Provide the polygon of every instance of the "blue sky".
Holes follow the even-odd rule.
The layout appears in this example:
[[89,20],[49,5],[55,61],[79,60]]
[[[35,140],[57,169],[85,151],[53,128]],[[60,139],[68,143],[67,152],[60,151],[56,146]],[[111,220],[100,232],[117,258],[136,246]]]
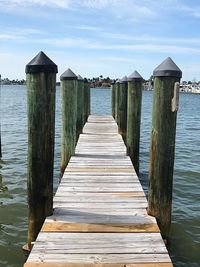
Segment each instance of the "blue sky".
[[77,74],[90,78],[101,75],[105,77],[120,78],[137,70],[145,79],[149,78],[153,71],[166,57],[170,56],[183,72],[183,80],[200,80],[200,0],[194,0],[81,0],[0,0],[0,72],[3,78],[20,79],[25,78],[25,65],[40,51],[44,51],[58,66],[59,72],[57,78],[69,67]]

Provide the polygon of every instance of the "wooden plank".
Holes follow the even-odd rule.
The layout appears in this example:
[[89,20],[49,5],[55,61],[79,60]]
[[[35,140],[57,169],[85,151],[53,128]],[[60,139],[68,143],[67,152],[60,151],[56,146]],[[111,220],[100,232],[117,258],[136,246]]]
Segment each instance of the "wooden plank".
[[113,202],[118,203],[122,202],[125,203],[132,203],[138,201],[138,202],[142,201],[144,202],[146,201],[146,197],[145,197],[143,192],[138,192],[132,193],[129,195],[120,195],[109,193],[102,193],[98,194],[92,193],[72,192],[68,193],[61,193],[57,192],[56,196],[54,197],[54,201],[61,202],[75,202],[102,203],[109,203]]
[[40,253],[44,250],[49,251],[50,255],[56,253],[60,250],[64,254],[82,254],[86,253],[101,254],[134,254],[139,253],[137,254],[159,253],[157,254],[167,253],[165,245],[159,233],[65,233],[61,232],[57,233],[53,232],[40,232],[37,239],[37,246],[34,245],[33,252],[38,252]]
[[[146,207],[144,208],[123,208],[108,208],[94,207],[90,207],[88,208],[84,207],[84,211],[86,214],[86,212],[91,214],[91,216],[99,214],[106,215],[113,215],[117,216],[119,215],[123,216],[132,215],[136,216],[137,215],[147,215]],[[66,207],[63,205],[54,203],[54,209],[57,214],[57,212],[60,214],[68,214],[68,215],[75,212],[83,212],[83,208],[77,207]]]
[[[73,223],[67,222],[60,222],[52,220],[52,222],[45,222],[42,227],[41,232],[91,232],[95,233],[101,232],[116,233],[123,232],[127,233],[136,232],[160,232],[158,227],[156,223],[154,224],[144,224],[140,223],[136,224],[124,224],[126,223],[116,224],[112,223],[112,224],[105,222],[106,224],[99,222],[97,224],[89,222],[89,220],[88,219],[88,223],[81,223],[71,222]],[[56,218],[57,221],[60,218]]]
[[101,172],[108,173],[106,172],[110,173],[115,172],[122,173],[120,172],[132,173],[134,170],[133,166],[131,169],[130,167],[126,168],[125,167],[121,168],[115,168],[109,167],[111,168],[107,167],[103,168],[102,167],[98,168],[94,167],[95,168],[90,167],[89,169],[89,167],[85,168],[77,167],[71,168],[73,167],[68,167],[66,171],[69,172]]
[[54,211],[52,216],[47,217],[40,232],[27,262],[23,267],[136,267],[173,267],[155,219],[155,218],[148,215],[146,210],[147,202],[144,192],[133,167],[130,159],[126,154],[126,149],[112,116],[89,116],[89,122],[84,126],[83,133],[80,135],[75,154],[70,160],[54,198]]
[[91,263],[86,264],[78,263],[61,263],[57,262],[51,263],[44,263],[46,262],[36,263],[29,262],[25,263],[24,267],[172,267],[174,266],[170,263],[120,263],[122,264],[116,263],[113,264],[109,263],[105,263],[101,264]]
[[90,264],[90,266],[97,266],[94,264],[102,264],[102,266],[112,266],[116,267],[118,263],[119,264],[122,264],[126,266],[126,264],[139,264],[146,264],[152,263],[153,264],[162,264],[160,263],[171,264],[171,265],[168,266],[173,266],[168,255],[166,254],[158,254],[154,253],[148,254],[143,253],[139,254],[85,254],[87,253],[81,254],[62,254],[56,253],[52,254],[36,253],[32,253],[29,257],[28,261],[31,263],[32,262],[40,263],[49,262],[56,264],[59,263],[66,263],[65,267],[68,267],[68,264],[80,264],[77,266],[84,266],[84,264]]
[[[58,190],[60,193],[60,191],[67,192],[76,192],[74,191],[81,192],[109,192],[107,193],[116,192],[120,192],[122,191],[121,188],[113,188],[101,187],[99,186],[97,189],[95,186],[91,187],[86,187],[76,186],[70,187],[64,188],[66,187],[61,188],[61,185]],[[125,192],[131,192],[142,191],[142,190],[139,186],[135,188],[127,188],[123,190]]]
[[130,209],[139,208],[137,209],[141,208],[142,209],[147,208],[147,204],[145,200],[145,202],[137,203],[139,202],[129,203],[93,203],[94,204],[88,203],[74,202],[70,203],[66,202],[57,202],[55,201],[54,203],[55,207],[62,207],[69,208],[69,209],[74,207],[79,208],[83,208],[83,209],[92,207],[97,209],[101,208],[99,209],[107,208],[105,209],[111,208],[109,209],[126,208]]
[[74,180],[68,181],[67,179],[61,183],[59,187],[59,188],[66,189],[67,192],[70,187],[77,187],[90,188],[97,187],[102,188],[104,187],[108,189],[111,188],[109,189],[115,188],[113,189],[120,188],[121,188],[121,191],[128,188],[128,189],[133,188],[139,188],[140,190],[141,186],[137,183],[123,183],[119,182],[113,185],[113,183],[112,182],[100,183],[92,181],[93,182],[88,181],[86,185],[86,183],[80,183],[80,181],[72,181]]
[[119,184],[123,183],[128,184],[133,183],[137,183],[139,182],[138,179],[132,179],[125,177],[124,178],[112,177],[113,178],[109,177],[103,176],[100,178],[97,176],[81,176],[75,175],[73,176],[69,176],[66,178],[62,179],[61,185],[62,184],[66,184],[68,182],[75,182],[84,183],[88,183],[88,181],[91,181],[91,183],[100,183],[98,184],[107,183],[119,183]]
[[77,175],[81,176],[81,177],[85,175],[85,176],[89,177],[94,176],[100,176],[97,178],[101,178],[102,176],[106,176],[107,178],[112,177],[110,178],[114,177],[124,179],[125,177],[128,178],[132,178],[137,179],[138,183],[139,181],[139,180],[135,173],[120,173],[116,172],[108,173],[101,172],[103,173],[96,172],[98,173],[91,172],[93,173],[88,172],[84,172],[80,173],[81,172],[76,173],[68,172],[66,171],[63,176],[62,180],[63,182],[63,178],[68,177],[66,178],[70,177],[74,177],[76,176],[77,178]]

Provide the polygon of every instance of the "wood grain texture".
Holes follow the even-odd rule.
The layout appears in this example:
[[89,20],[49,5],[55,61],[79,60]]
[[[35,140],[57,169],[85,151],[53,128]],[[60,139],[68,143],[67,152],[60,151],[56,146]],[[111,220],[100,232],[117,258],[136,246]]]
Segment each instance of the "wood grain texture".
[[97,264],[95,263],[88,264],[76,263],[57,263],[59,262],[51,263],[44,263],[46,262],[40,263],[27,263],[23,266],[26,267],[172,267],[174,266],[170,263],[130,263],[130,264],[125,261],[126,262],[121,264],[113,263],[115,264],[109,263]]
[[122,82],[124,83],[120,83],[119,94],[119,102],[118,110],[119,108],[118,115],[118,120],[119,132],[122,136],[125,143],[126,143],[127,124],[127,99],[128,87],[128,83],[126,82]]
[[139,157],[140,135],[141,114],[142,96],[142,80],[133,80],[128,82],[128,89],[127,118],[127,137],[126,142],[127,148],[127,152],[131,159],[135,168],[137,174],[139,175]]
[[46,216],[52,214],[53,210],[53,173],[54,151],[55,120],[55,101],[56,73],[35,73],[33,74],[27,74],[27,89],[28,111],[28,195],[29,213],[28,242],[30,247],[31,242],[35,240]]
[[85,122],[84,119],[84,84],[83,80],[77,80],[77,112],[76,129],[77,141],[79,137],[79,136],[82,132],[82,128],[83,128]]
[[47,217],[27,262],[24,267],[31,267],[35,265],[47,267],[55,266],[78,267],[101,267],[129,267],[171,267],[172,265],[164,243],[161,237],[159,229],[155,219],[147,214],[147,201],[143,190],[130,159],[126,154],[126,150],[122,138],[118,133],[117,125],[111,116],[89,116],[88,121],[84,127],[83,132],[79,137],[76,149],[76,153],[72,156],[64,173],[54,198],[54,212],[52,216]]
[[181,79],[174,77],[155,77],[154,82],[153,112],[152,119],[152,127],[151,140],[150,153],[149,176],[149,213],[157,218],[160,227],[163,235],[166,239],[169,237],[171,220],[172,191],[175,146],[176,124],[177,112],[171,112],[171,103],[174,91],[174,84]]
[[76,133],[77,111],[77,81],[75,80],[65,80],[61,81],[61,95],[62,117],[61,138],[61,173],[62,175],[70,159],[71,155],[73,155],[75,151],[76,137]]

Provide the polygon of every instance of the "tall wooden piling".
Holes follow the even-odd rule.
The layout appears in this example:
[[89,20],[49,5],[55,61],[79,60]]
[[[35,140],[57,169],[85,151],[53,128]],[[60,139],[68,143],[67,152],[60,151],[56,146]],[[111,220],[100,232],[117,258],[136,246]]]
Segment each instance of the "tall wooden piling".
[[118,125],[119,115],[119,97],[120,83],[120,79],[117,79],[115,85],[115,98],[114,96],[115,100],[115,120]]
[[141,75],[136,71],[134,71],[128,78],[128,85],[127,116],[127,134],[126,141],[127,149],[127,153],[130,157],[137,174],[139,175],[139,157],[140,135],[141,114],[142,96],[142,81],[143,79]]
[[115,80],[112,80],[111,85],[111,100],[112,114],[113,118],[115,118]]
[[77,141],[79,137],[79,136],[82,132],[82,130],[84,123],[84,80],[79,74],[77,77],[77,116],[76,127]]
[[90,104],[91,106],[90,99],[90,82],[89,84],[88,79],[85,78],[84,81],[84,125],[87,121],[88,117],[90,114]]
[[29,207],[28,230],[28,245],[31,249],[31,243],[35,240],[46,217],[52,214],[53,208],[53,175],[54,153],[55,117],[55,99],[56,81],[57,65],[50,60],[42,51],[26,65],[28,109],[28,203]]
[[127,123],[127,102],[128,84],[128,80],[126,76],[120,80],[119,94],[118,98],[119,96],[118,105],[119,103],[118,110],[118,122],[119,132],[122,136],[123,139],[126,145],[126,141]]
[[61,177],[71,157],[74,154],[77,135],[76,136],[77,114],[77,76],[69,69],[67,69],[61,76],[60,78],[61,82],[61,107],[62,111],[61,144]]
[[[2,157],[2,152],[1,139],[1,121],[0,123],[0,160]],[[0,75],[0,96],[1,98],[1,73]],[[0,100],[1,100],[2,99],[0,99]]]
[[154,79],[154,94],[153,101],[152,124],[150,155],[149,178],[148,214],[156,217],[163,237],[167,240],[169,238],[171,219],[172,192],[173,176],[174,158],[175,146],[176,124],[179,88],[178,84],[182,75],[181,71],[173,61],[169,58],[168,58],[156,68],[153,73]]

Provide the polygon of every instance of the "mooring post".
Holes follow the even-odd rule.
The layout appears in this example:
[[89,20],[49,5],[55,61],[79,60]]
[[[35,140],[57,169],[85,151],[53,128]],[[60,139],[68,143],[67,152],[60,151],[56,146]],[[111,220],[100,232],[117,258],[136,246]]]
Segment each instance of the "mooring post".
[[118,105],[119,103],[118,110],[118,122],[119,132],[122,136],[123,139],[126,145],[126,140],[127,122],[127,102],[128,84],[128,79],[126,76],[120,80],[119,92],[119,98]]
[[111,93],[112,95],[111,100],[112,114],[113,118],[115,118],[115,80],[112,80],[111,85]]
[[175,144],[176,126],[176,122],[178,106],[179,86],[180,79],[182,76],[182,72],[172,60],[171,58],[168,58],[158,66],[153,72],[154,80],[154,95],[153,100],[152,123],[151,143],[150,152],[149,179],[148,209],[149,214],[156,217],[162,235],[166,240],[169,238],[171,219],[172,193],[173,175]]
[[61,107],[62,111],[61,142],[61,178],[62,176],[71,156],[73,155],[75,151],[76,137],[77,137],[76,133],[77,111],[77,76],[70,70],[72,69],[67,69],[61,76],[60,78],[61,82]]
[[82,130],[84,123],[84,80],[79,74],[77,77],[77,116],[76,127],[77,141],[79,137],[79,136],[82,132]]
[[120,83],[120,79],[117,79],[116,83],[115,84],[115,120],[118,125],[119,113],[119,97]]
[[[2,157],[2,152],[1,139],[1,121],[0,123],[0,160]],[[0,75],[0,97],[1,95],[1,73]]]
[[137,175],[139,175],[139,157],[140,135],[141,114],[142,96],[142,81],[143,79],[141,75],[136,71],[134,71],[128,78],[128,85],[127,116],[127,134],[126,141],[127,149],[127,153],[130,157],[132,161],[134,167],[136,171]]
[[53,208],[53,176],[54,154],[55,117],[55,101],[56,81],[57,65],[53,62],[41,51],[37,56],[32,59],[26,66],[27,91],[28,107],[28,203],[29,207],[28,226],[28,246],[31,250],[31,244],[35,240],[46,217],[52,214]]
[[87,121],[88,117],[90,114],[90,82],[89,84],[88,79],[84,78],[84,125]]

